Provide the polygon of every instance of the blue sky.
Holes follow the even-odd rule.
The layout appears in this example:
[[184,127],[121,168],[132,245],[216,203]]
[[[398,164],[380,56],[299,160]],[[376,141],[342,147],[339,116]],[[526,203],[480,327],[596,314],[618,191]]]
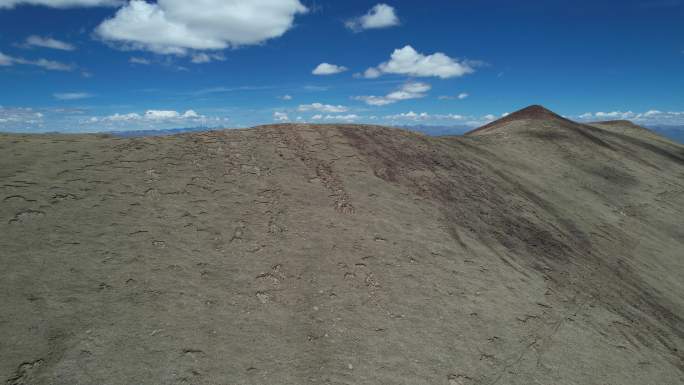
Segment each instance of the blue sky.
[[642,124],[684,125],[684,2],[679,0],[570,1],[554,0],[516,2],[485,0],[370,1],[276,0],[161,0],[157,2],[106,0],[0,0],[0,130],[29,132],[52,131],[86,132],[199,126],[241,127],[278,122],[349,122],[401,125],[422,124],[476,126],[530,104],[542,104],[561,114],[579,120],[631,119]]

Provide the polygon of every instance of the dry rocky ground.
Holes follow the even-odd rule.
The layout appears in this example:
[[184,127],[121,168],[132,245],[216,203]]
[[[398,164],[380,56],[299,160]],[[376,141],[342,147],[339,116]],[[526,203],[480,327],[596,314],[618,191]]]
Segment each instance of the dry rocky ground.
[[8,385],[165,384],[229,385],[306,384],[518,384],[675,385],[684,381],[684,148],[627,122],[573,123],[539,107],[531,107],[462,137],[431,137],[386,127],[343,125],[279,125],[162,137],[118,138],[100,135],[0,135],[0,380]]

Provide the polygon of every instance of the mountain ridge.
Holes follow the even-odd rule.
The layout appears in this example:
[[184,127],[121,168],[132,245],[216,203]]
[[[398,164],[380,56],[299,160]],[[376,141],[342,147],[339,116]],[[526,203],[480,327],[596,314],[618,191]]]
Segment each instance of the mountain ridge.
[[404,384],[593,383],[600,372],[602,381],[624,384],[677,383],[684,377],[684,289],[681,251],[684,247],[684,147],[635,132],[622,133],[586,125],[574,127],[555,118],[508,120],[505,135],[432,136],[380,126],[291,124],[156,137],[121,138],[97,135],[0,135],[1,172],[0,241],[0,293],[9,312],[0,313],[0,376],[17,384],[90,383],[306,383]]

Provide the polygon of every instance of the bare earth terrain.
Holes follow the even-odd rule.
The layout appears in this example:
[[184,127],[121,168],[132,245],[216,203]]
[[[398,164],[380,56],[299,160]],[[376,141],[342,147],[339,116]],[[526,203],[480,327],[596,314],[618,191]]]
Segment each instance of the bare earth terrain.
[[345,125],[279,125],[162,137],[118,138],[100,135],[0,135],[0,380],[8,385],[165,384],[229,385],[312,384],[521,384],[671,385],[684,384],[684,148],[628,122],[574,123],[535,105],[461,137],[432,137],[385,127]]

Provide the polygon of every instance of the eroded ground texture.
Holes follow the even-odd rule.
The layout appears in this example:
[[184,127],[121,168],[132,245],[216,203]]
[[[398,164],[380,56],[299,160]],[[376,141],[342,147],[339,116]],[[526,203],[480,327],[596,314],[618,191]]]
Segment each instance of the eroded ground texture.
[[585,126],[550,117],[524,116],[464,137],[435,138],[400,130],[370,126],[280,125],[163,137],[122,139],[98,135],[0,135],[0,380],[8,385],[303,384],[598,384],[684,384],[684,148],[623,121]]

